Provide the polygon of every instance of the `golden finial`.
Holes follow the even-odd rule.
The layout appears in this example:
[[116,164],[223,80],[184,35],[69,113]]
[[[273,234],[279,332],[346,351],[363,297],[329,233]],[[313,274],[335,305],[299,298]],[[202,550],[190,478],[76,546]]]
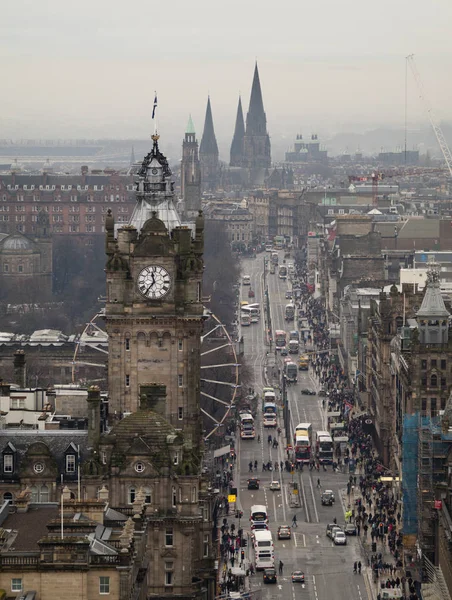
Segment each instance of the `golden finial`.
[[159,139],[161,137],[157,134],[155,134],[151,136],[151,139],[155,142],[157,142]]

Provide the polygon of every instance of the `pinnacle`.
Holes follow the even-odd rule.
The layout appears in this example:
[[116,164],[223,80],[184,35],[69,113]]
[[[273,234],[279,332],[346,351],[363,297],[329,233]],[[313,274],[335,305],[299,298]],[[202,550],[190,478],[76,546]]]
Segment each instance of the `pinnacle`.
[[218,156],[218,147],[214,130],[213,120],[210,99],[210,95],[208,99],[203,133],[200,146],[200,154],[214,154]]

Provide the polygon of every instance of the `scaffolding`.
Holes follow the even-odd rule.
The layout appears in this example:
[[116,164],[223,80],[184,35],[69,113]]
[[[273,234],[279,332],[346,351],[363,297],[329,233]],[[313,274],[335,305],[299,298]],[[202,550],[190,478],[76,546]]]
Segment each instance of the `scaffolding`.
[[431,417],[419,415],[418,426],[418,522],[418,544],[423,553],[430,557],[434,555],[435,547],[434,490],[433,470],[434,456],[434,441],[433,430],[434,426]]
[[418,532],[417,509],[417,498],[418,444],[418,434],[419,420],[417,414],[413,415],[404,415],[403,420],[402,466],[402,485],[403,507],[403,523],[404,545],[408,536],[416,538]]

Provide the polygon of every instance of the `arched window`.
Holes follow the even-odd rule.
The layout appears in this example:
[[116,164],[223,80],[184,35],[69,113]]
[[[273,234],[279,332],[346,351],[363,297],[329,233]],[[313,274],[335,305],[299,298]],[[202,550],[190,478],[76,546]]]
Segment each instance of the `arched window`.
[[147,487],[144,487],[143,490],[145,497],[145,504],[152,504],[152,493],[151,488]]
[[13,501],[13,494],[10,492],[5,492],[3,495],[3,500],[12,503]]
[[39,501],[39,494],[37,486],[31,486],[30,490],[31,492],[31,502],[34,503],[38,503]]
[[403,317],[399,316],[397,316],[395,322],[396,320],[396,328],[399,329],[402,327],[403,327]]
[[135,500],[136,494],[136,490],[134,487],[130,487],[128,493],[128,503],[132,505]]
[[41,503],[45,503],[49,502],[49,489],[46,484],[41,486],[40,495],[40,501]]
[[437,387],[437,375],[431,375],[431,378],[430,383],[431,387]]

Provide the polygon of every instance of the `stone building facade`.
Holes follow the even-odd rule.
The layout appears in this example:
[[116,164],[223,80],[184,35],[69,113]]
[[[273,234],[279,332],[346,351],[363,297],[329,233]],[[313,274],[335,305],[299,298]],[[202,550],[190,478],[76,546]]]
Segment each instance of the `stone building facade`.
[[13,171],[10,175],[0,175],[0,231],[7,233],[19,232],[29,236],[36,234],[39,214],[44,210],[48,215],[51,234],[90,235],[103,235],[107,211],[111,210],[117,222],[127,223],[135,203],[133,176],[127,172],[122,173],[106,169],[102,171],[97,170],[89,171],[88,167],[82,166],[80,175],[44,173],[40,175],[31,175]]

